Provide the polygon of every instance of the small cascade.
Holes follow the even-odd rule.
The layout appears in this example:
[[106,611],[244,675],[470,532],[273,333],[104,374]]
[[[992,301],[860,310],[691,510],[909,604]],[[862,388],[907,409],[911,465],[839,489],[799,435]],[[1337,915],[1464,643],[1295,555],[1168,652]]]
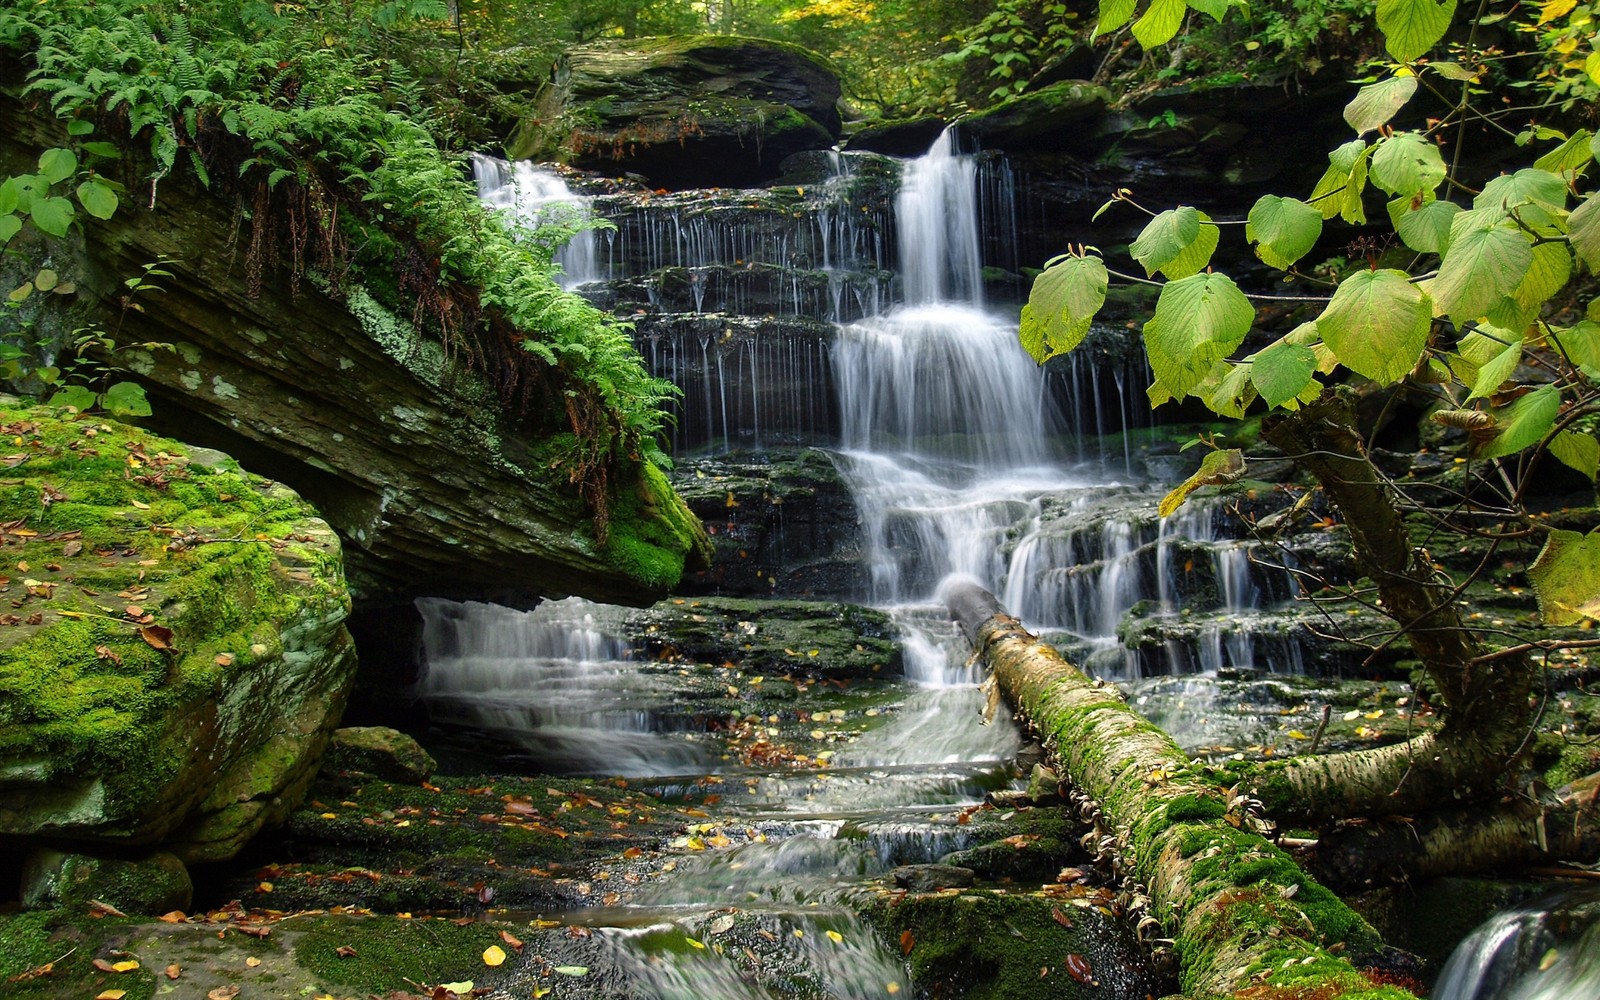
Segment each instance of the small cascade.
[[1496,914],[1460,943],[1447,961],[1431,994],[1434,1000],[1571,1000],[1600,996],[1600,894],[1589,891],[1569,894]]
[[980,308],[983,302],[977,203],[977,164],[975,158],[958,154],[954,131],[946,129],[926,155],[905,165],[896,202],[901,271],[905,302],[915,306],[948,303],[967,303]]
[[592,217],[587,199],[573,192],[560,176],[526,161],[509,162],[474,152],[471,162],[480,197],[487,205],[509,212],[516,221],[528,230],[530,240],[547,240],[539,233],[543,227],[556,226],[563,230],[576,229],[566,241],[548,240],[553,249],[554,262],[562,268],[562,287],[572,288],[599,280],[596,233],[588,225]]

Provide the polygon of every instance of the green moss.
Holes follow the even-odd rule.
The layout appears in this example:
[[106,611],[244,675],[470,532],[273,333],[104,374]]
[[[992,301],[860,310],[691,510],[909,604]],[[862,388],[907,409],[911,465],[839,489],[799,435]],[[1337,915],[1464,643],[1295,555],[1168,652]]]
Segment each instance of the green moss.
[[[43,910],[0,916],[0,980],[6,1000],[60,1000],[65,997],[92,998],[109,987],[125,991],[124,1000],[148,1000],[155,994],[156,982],[154,971],[142,968],[126,973],[108,973],[95,969],[92,963],[105,943],[115,940],[134,922],[117,918],[96,920],[68,914],[65,910]],[[53,965],[49,973],[22,979],[17,978],[48,964]]]
[[[319,918],[295,943],[296,962],[313,973],[325,988],[351,987],[365,994],[414,989],[414,983],[437,983],[470,980],[481,986],[493,977],[481,958],[483,950],[500,942],[498,926],[480,922],[461,927],[447,920],[380,917]],[[342,958],[339,948],[353,949],[353,954]]]
[[619,491],[611,506],[607,555],[612,564],[649,587],[670,590],[678,584],[687,558],[703,563],[709,561],[710,543],[699,521],[672,489],[661,470],[648,463],[642,463],[636,489]]
[[1166,819],[1169,825],[1188,821],[1222,818],[1226,810],[1224,804],[1215,797],[1200,795],[1183,795],[1170,800],[1166,805]]

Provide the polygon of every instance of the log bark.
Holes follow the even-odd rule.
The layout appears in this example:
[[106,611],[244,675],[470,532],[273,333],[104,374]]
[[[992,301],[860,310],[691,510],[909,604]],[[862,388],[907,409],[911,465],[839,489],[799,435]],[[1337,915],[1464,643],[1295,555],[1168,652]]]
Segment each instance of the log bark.
[[1346,826],[1323,834],[1310,852],[1308,865],[1326,880],[1348,884],[1410,880],[1441,875],[1550,865],[1556,861],[1578,859],[1590,861],[1600,855],[1600,775],[1591,775],[1552,793],[1545,802],[1519,797],[1491,807],[1481,806],[1437,811],[1415,817],[1393,817],[1375,823]]
[[1484,660],[1487,651],[1460,617],[1451,586],[1439,579],[1425,553],[1412,544],[1398,496],[1370,461],[1355,424],[1354,410],[1345,394],[1330,392],[1298,412],[1269,418],[1263,425],[1264,437],[1317,479],[1342,514],[1359,564],[1376,586],[1384,608],[1404,632],[1443,702],[1440,728],[1403,744],[1324,757],[1304,757],[1265,767],[1251,781],[1254,791],[1274,813],[1315,821],[1363,815],[1412,813],[1454,799],[1479,799],[1503,791],[1505,776],[1523,751],[1531,722],[1530,696],[1535,672],[1526,657]]
[[[1152,901],[1149,910],[1173,935],[1185,996],[1289,996],[1313,987],[1321,998],[1371,996],[1375,986],[1357,968],[1378,955],[1382,945],[1375,931],[1328,890],[1302,871],[1287,854],[1253,831],[1246,800],[1230,797],[1192,772],[1186,755],[1165,733],[1129,708],[1115,687],[1092,681],[1020,625],[990,594],[972,583],[947,586],[947,605],[1019,714],[1038,731],[1073,785],[1098,803],[1099,820],[1115,843],[1116,860]],[[1394,989],[1384,997],[1410,996]]]

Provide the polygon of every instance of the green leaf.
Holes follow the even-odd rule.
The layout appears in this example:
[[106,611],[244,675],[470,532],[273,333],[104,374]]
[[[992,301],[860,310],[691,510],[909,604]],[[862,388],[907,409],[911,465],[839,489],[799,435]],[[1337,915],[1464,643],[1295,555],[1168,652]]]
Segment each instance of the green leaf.
[[1270,406],[1277,407],[1297,398],[1315,381],[1316,355],[1309,347],[1280,341],[1265,348],[1253,357],[1251,379],[1262,397]]
[[1236,481],[1242,477],[1245,470],[1245,462],[1240,449],[1218,449],[1207,453],[1202,460],[1199,470],[1166,495],[1158,506],[1158,516],[1165,518],[1175,512],[1195,490],[1207,485],[1222,485]]
[[1456,7],[1455,0],[1377,0],[1377,23],[1385,38],[1386,49],[1396,61],[1407,62],[1424,54],[1442,38],[1450,23]]
[[1022,333],[1024,345],[1040,363],[1052,354],[1069,352],[1079,344],[1089,329],[1092,319],[1104,303],[1108,281],[1108,272],[1102,260],[1095,256],[1068,257],[1049,266],[1036,277],[1023,316]]
[[1428,201],[1416,207],[1412,207],[1418,199],[1414,197],[1401,197],[1388,203],[1389,216],[1399,236],[1406,246],[1420,253],[1441,253],[1447,245],[1452,221],[1462,210],[1460,206],[1448,201]]
[[77,119],[69,122],[67,126],[67,131],[70,136],[78,137],[92,133],[94,129],[93,123],[87,120]]
[[1432,142],[1417,133],[1403,132],[1383,138],[1378,142],[1372,155],[1370,175],[1374,185],[1392,195],[1407,197],[1422,194],[1430,195],[1445,178],[1447,171],[1438,147]]
[[1569,329],[1559,329],[1553,332],[1552,338],[1570,361],[1577,366],[1595,373],[1592,377],[1600,377],[1600,324],[1592,320],[1584,320]]
[[1148,357],[1157,380],[1176,398],[1182,398],[1204,379],[1215,364],[1233,352],[1245,338],[1254,320],[1254,308],[1232,280],[1223,274],[1197,274],[1164,284],[1153,315],[1143,328]]
[[1387,269],[1356,272],[1342,281],[1323,313],[1316,320],[1317,330],[1338,361],[1359,374],[1385,385],[1400,380],[1413,369],[1427,346],[1432,314],[1430,299],[1401,270]]
[[1231,364],[1226,362],[1218,362],[1196,393],[1204,398],[1208,407],[1220,415],[1234,419],[1242,419],[1248,407],[1254,402],[1259,393],[1251,381],[1252,364],[1248,363]]
[[1481,224],[1481,218],[1472,214],[1457,215],[1452,226],[1449,244],[1429,291],[1442,310],[1459,324],[1481,317],[1503,296],[1511,294],[1523,280],[1533,262],[1532,248],[1526,236],[1509,219],[1489,226]]
[[122,381],[110,385],[104,395],[104,403],[108,411],[114,416],[149,416],[152,412],[144,388],[136,382]]
[[1522,396],[1505,408],[1494,412],[1501,433],[1483,444],[1478,450],[1478,457],[1488,459],[1512,454],[1539,442],[1552,429],[1560,407],[1560,389],[1553,385],[1547,385]]
[[107,184],[95,179],[80,184],[76,191],[77,198],[87,213],[95,218],[104,220],[112,217],[119,204],[118,195]]
[[4,245],[22,229],[22,222],[20,218],[13,214],[0,215],[0,245]]
[[34,287],[41,292],[48,292],[55,288],[59,282],[59,274],[52,269],[45,268],[38,271],[32,280]]
[[1346,122],[1360,135],[1377,130],[1391,119],[1414,95],[1418,86],[1417,77],[1409,75],[1395,75],[1362,87],[1354,99],[1344,108],[1343,116]]
[[1590,434],[1566,430],[1557,433],[1548,444],[1548,449],[1552,455],[1562,462],[1594,481],[1600,468],[1600,441]]
[[1600,617],[1600,529],[1585,535],[1575,531],[1553,530],[1534,564],[1526,571],[1536,593],[1545,624],[1554,626],[1575,625]]
[[75,211],[72,204],[68,199],[59,197],[34,198],[30,213],[34,225],[41,231],[49,235],[58,237],[65,236],[75,216]]
[[583,977],[588,975],[589,971],[588,967],[582,966],[558,966],[554,967],[553,971],[561,975],[572,977]]
[[1371,151],[1363,139],[1355,139],[1337,148],[1329,154],[1330,165],[1313,190],[1309,202],[1315,205],[1326,220],[1341,215],[1346,221],[1358,224],[1366,222],[1361,200],[1367,177],[1367,161]]
[[1313,248],[1322,231],[1322,214],[1314,207],[1296,199],[1266,194],[1257,201],[1248,214],[1246,226],[1246,238],[1253,243],[1258,257],[1271,266],[1286,270]]
[[1493,327],[1484,327],[1462,338],[1457,350],[1468,363],[1463,381],[1472,388],[1467,400],[1487,397],[1499,389],[1511,376],[1521,359],[1523,347],[1523,338],[1506,330]]
[[81,144],[81,148],[92,156],[104,159],[116,159],[121,157],[122,153],[120,149],[112,143],[103,141],[94,141]]
[[1219,23],[1225,16],[1227,10],[1233,0],[1188,0],[1188,5],[1193,9],[1209,16]]
[[1548,242],[1532,246],[1533,260],[1522,280],[1512,292],[1512,297],[1525,309],[1536,309],[1565,287],[1571,276],[1573,261],[1567,246],[1559,242]]
[[1180,28],[1188,7],[1186,0],[1151,0],[1148,10],[1132,25],[1132,33],[1143,48],[1148,49],[1164,44],[1172,39]]
[[1098,11],[1098,18],[1094,34],[1096,38],[1109,34],[1119,28],[1130,19],[1136,7],[1136,0],[1099,0]]
[[1510,175],[1501,175],[1489,181],[1474,199],[1474,209],[1501,213],[1506,215],[1513,214],[1528,226],[1541,227],[1552,225],[1564,209],[1567,193],[1566,181],[1554,174],[1533,168],[1523,168]]
[[1534,162],[1533,167],[1559,176],[1570,184],[1584,167],[1595,158],[1590,146],[1592,135],[1588,130],[1580,128],[1556,147],[1543,154]]
[[40,173],[49,184],[57,183],[73,176],[77,169],[77,157],[70,149],[55,147],[44,151],[40,156],[38,161]]
[[10,177],[0,184],[0,215],[5,215],[26,209],[21,200],[24,186],[20,178],[16,177]]
[[1478,78],[1477,74],[1458,63],[1445,61],[1430,61],[1425,68],[1433,71],[1447,79],[1458,82],[1476,82]]
[[1219,229],[1204,213],[1190,206],[1181,206],[1160,213],[1148,223],[1129,248],[1129,253],[1143,265],[1149,276],[1160,272],[1172,279],[1187,277],[1202,270],[1209,261],[1219,242]]
[[46,404],[53,406],[72,407],[82,412],[93,409],[97,401],[97,394],[87,387],[80,385],[72,385],[57,392],[50,397]]
[[1591,195],[1570,214],[1567,220],[1570,244],[1574,252],[1587,266],[1592,273],[1600,273],[1600,192]]

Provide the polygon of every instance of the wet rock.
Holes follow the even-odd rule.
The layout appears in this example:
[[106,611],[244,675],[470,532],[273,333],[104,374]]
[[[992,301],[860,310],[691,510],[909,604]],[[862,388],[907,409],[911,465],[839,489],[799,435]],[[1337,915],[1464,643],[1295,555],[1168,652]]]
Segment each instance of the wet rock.
[[986,148],[1014,149],[1037,148],[1060,148],[1089,131],[1083,125],[1102,115],[1110,102],[1110,93],[1104,88],[1083,80],[1065,80],[1008,100],[992,108],[963,117],[957,122],[962,134],[974,137]]
[[436,762],[412,737],[387,727],[346,727],[335,731],[323,762],[324,767],[333,771],[360,771],[385,780],[419,785],[427,781],[437,768]]
[[182,861],[171,853],[157,852],[138,858],[105,857],[36,847],[23,862],[20,897],[23,907],[34,909],[65,907],[83,911],[94,900],[131,915],[156,915],[175,910],[187,910],[192,901],[193,883]]
[[841,92],[839,79],[820,57],[794,44],[728,36],[667,36],[603,41],[573,48],[539,97],[539,117],[524,122],[508,144],[517,158],[558,156],[576,166],[613,173],[631,172],[646,176],[652,185],[669,188],[749,186],[777,176],[781,161],[798,150],[829,148],[841,130],[836,105]]
[[950,888],[966,888],[973,884],[976,874],[972,869],[948,864],[934,864],[906,865],[895,868],[891,873],[894,883],[898,886],[912,892],[925,893]]
[[283,820],[299,801],[338,719],[355,669],[354,649],[343,624],[349,608],[338,539],[309,505],[284,487],[238,471],[232,462],[210,468],[189,462],[183,444],[99,417],[75,417],[37,408],[0,410],[0,430],[24,458],[0,486],[0,521],[8,522],[7,561],[23,568],[0,583],[11,609],[0,638],[0,833],[25,840],[134,845],[163,842],[186,861],[229,858],[263,826]]
[[629,614],[629,627],[635,648],[655,657],[670,656],[704,663],[731,664],[748,673],[784,675],[795,674],[841,678],[892,676],[901,672],[901,654],[893,624],[884,612],[851,604],[705,597],[694,599],[675,599]]
[[1034,764],[1030,774],[1026,792],[1033,804],[1046,805],[1060,800],[1060,779],[1054,770],[1041,764]]
[[921,116],[913,118],[876,123],[858,129],[849,135],[845,148],[851,151],[868,151],[906,157],[919,156],[926,153],[948,124],[945,119],[935,116]]

